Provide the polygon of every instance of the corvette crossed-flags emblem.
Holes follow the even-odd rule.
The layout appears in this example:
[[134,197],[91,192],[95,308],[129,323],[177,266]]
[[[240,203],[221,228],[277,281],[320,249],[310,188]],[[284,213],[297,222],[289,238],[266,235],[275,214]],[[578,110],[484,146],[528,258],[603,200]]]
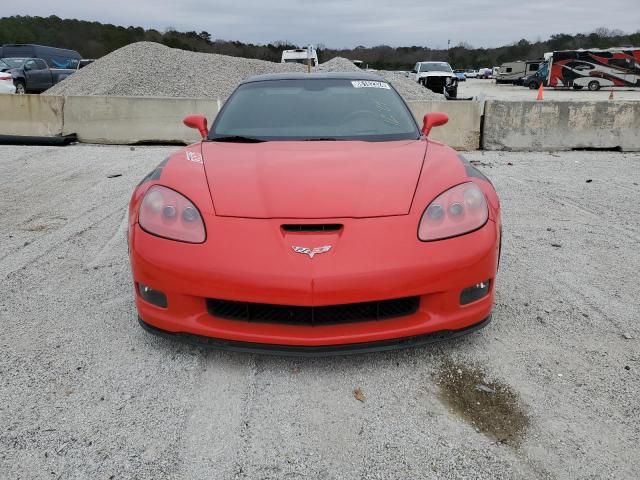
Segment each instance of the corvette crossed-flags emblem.
[[325,245],[327,246],[322,246],[314,248],[305,247],[297,246],[292,246],[292,249],[297,253],[306,254],[312,259],[315,255],[325,253],[329,251],[332,247],[329,245]]

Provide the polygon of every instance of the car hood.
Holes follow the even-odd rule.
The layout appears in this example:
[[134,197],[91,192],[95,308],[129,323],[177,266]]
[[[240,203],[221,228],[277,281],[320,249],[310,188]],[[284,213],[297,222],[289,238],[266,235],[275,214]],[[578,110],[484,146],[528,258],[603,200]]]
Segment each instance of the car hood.
[[253,144],[214,142],[202,142],[202,149],[205,170],[216,214],[222,216],[254,218],[309,218],[370,217],[408,214],[425,157],[427,142],[420,140],[408,141],[376,142],[345,141],[325,142],[268,142]]

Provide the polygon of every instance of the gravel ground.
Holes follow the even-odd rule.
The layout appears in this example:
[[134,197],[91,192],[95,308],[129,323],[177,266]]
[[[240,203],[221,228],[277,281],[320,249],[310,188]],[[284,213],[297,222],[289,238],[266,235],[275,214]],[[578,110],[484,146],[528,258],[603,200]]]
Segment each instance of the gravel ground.
[[298,359],[222,353],[168,342],[147,334],[137,325],[125,241],[125,207],[134,185],[173,149],[166,147],[119,147],[78,145],[64,148],[0,146],[0,346],[0,478],[272,479],[295,478],[351,479],[426,478],[520,479],[544,478],[637,478],[639,473],[640,313],[638,290],[640,219],[637,206],[640,155],[602,152],[542,153],[468,153],[468,157],[493,179],[503,199],[505,235],[494,320],[487,328],[461,340],[411,350],[337,358]]
[[[77,96],[91,95],[104,96],[143,96],[166,97],[218,98],[224,101],[242,80],[255,75],[271,73],[296,72],[307,72],[307,66],[291,63],[286,64],[214,54],[192,52],[168,47],[154,42],[138,42],[119,49],[93,63],[46,91],[44,95]],[[443,95],[436,94],[401,76],[388,77],[383,74],[407,100],[444,99]],[[337,57],[321,65],[315,70],[321,72],[338,72],[361,71],[349,59]]]
[[[459,83],[458,97],[462,98],[467,97],[478,97],[482,99],[493,99],[519,101],[527,100],[531,101],[536,100],[537,94],[537,90],[530,90],[524,87],[505,84],[496,84],[494,80],[471,79],[467,79],[467,81]],[[544,99],[556,101],[608,101],[610,93],[610,89],[603,89],[596,92],[592,92],[585,89],[579,91],[571,89],[569,90],[546,88],[544,90]],[[640,89],[615,88],[614,91],[614,100],[632,100],[640,101]]]

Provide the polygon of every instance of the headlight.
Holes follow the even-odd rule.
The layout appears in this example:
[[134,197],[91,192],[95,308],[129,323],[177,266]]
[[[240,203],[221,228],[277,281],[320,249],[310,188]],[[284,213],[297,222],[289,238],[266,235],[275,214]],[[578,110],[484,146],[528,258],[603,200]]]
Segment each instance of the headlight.
[[450,85],[452,82],[452,78],[448,77],[445,80],[446,85]]
[[200,214],[194,204],[185,197],[172,189],[158,185],[154,185],[146,192],[141,204],[139,214],[139,223],[142,228],[149,233],[157,236],[179,241],[191,243],[201,243],[205,241],[206,235],[204,224]]
[[488,216],[488,208],[485,195],[475,183],[469,182],[452,188],[441,194],[427,206],[421,218],[418,230],[418,238],[423,241],[430,241],[454,237],[477,230],[487,222]]

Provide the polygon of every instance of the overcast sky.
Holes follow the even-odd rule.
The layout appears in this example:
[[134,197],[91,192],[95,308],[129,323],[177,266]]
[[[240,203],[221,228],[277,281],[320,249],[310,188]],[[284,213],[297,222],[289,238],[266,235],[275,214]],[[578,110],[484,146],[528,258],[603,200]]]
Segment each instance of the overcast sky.
[[387,44],[393,46],[425,45],[434,48],[446,48],[448,38],[452,46],[465,41],[477,47],[488,47],[505,45],[523,38],[533,41],[547,38],[554,33],[574,33],[589,32],[599,27],[634,32],[640,30],[640,15],[639,0],[399,0],[241,0],[233,1],[203,0],[24,0],[17,2],[1,0],[0,15],[26,15],[43,16],[56,15],[63,18],[75,18],[127,26],[131,25],[162,30],[172,27],[180,31],[206,30],[215,38],[257,43],[267,43],[278,40],[288,40],[296,44],[321,43],[334,48]]

